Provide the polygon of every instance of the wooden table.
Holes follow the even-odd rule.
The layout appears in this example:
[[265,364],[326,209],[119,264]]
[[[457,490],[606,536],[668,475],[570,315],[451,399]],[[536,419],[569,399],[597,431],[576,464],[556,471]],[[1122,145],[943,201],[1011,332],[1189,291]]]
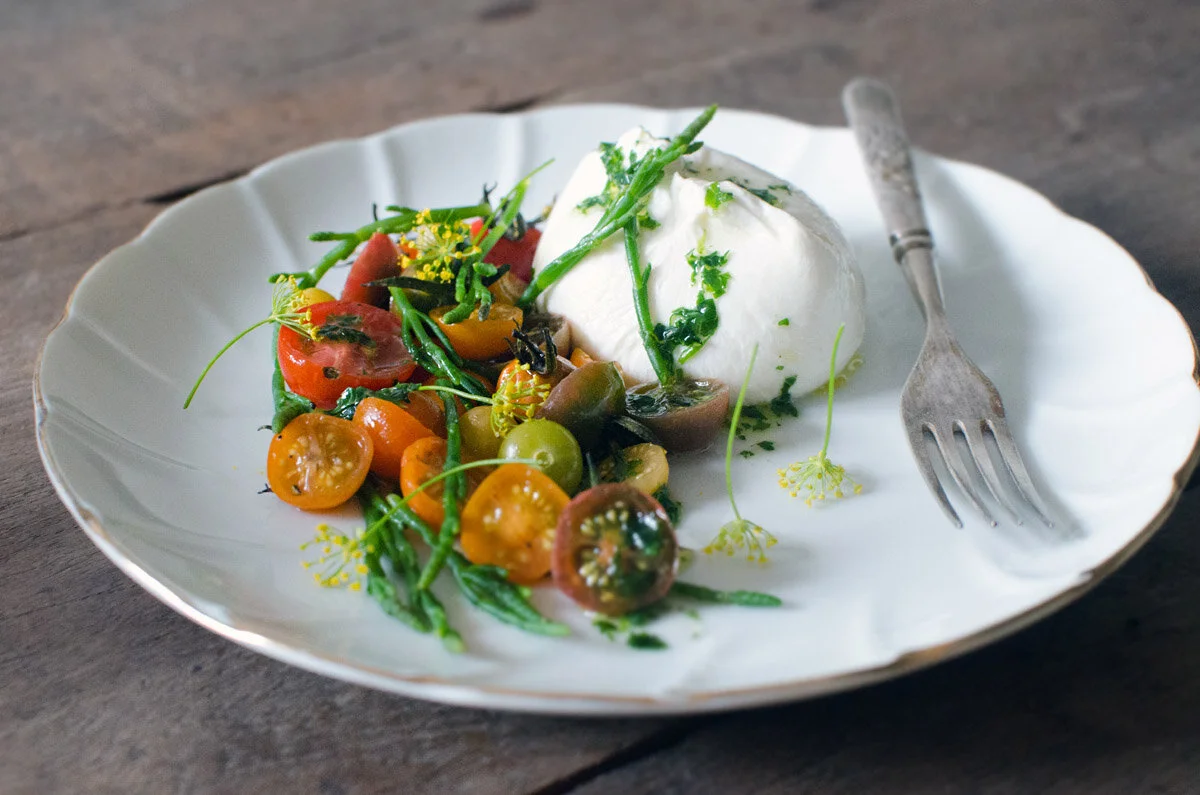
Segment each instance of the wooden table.
[[35,452],[29,385],[38,348],[86,268],[172,202],[293,148],[445,112],[515,110],[542,104],[606,99],[676,106],[716,102],[840,125],[839,89],[853,75],[872,72],[901,91],[914,137],[932,151],[986,165],[1026,181],[1073,214],[1104,229],[1134,254],[1195,330],[1200,323],[1200,5],[1186,0],[918,0],[607,1],[467,0],[400,4],[386,0],[8,0],[0,5],[0,280],[8,294],[0,328],[0,768],[1,792],[638,793],[1083,792],[1087,793],[1200,792],[1200,496],[1190,492],[1160,534],[1131,563],[1077,604],[1009,640],[921,674],[853,693],[773,709],[679,720],[567,720],[450,708],[385,695],[305,673],[246,651],[184,620],[127,580],[89,543],[54,496]]

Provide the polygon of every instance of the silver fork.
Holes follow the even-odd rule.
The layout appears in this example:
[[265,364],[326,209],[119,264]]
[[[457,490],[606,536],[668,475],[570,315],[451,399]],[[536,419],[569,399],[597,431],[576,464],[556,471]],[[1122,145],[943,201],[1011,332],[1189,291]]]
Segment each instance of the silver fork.
[[[926,435],[930,435],[945,467],[965,498],[994,527],[997,523],[974,483],[980,478],[993,498],[1021,525],[1021,514],[1005,487],[986,445],[985,435],[992,435],[1003,464],[1025,505],[1047,528],[1054,527],[1044,503],[1034,487],[1006,421],[1001,398],[994,385],[962,351],[949,326],[934,260],[932,237],[927,224],[913,167],[910,147],[895,98],[885,83],[861,77],[848,84],[843,93],[844,107],[859,144],[873,188],[889,233],[893,252],[926,319],[926,333],[921,353],[906,383],[901,398],[901,414],[919,470],[945,512],[959,528],[963,523],[951,504],[934,465]],[[975,474],[959,449],[955,435],[963,436]]]

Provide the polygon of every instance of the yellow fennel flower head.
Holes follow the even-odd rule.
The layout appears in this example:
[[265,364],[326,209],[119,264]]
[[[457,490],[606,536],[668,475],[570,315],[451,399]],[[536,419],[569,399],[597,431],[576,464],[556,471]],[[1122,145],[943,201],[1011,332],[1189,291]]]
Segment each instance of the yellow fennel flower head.
[[840,499],[850,494],[861,494],[863,487],[849,476],[843,467],[830,461],[823,450],[803,462],[795,462],[785,468],[778,469],[779,485],[789,492],[790,496],[802,498],[808,507],[828,498]]
[[374,552],[374,546],[369,540],[364,530],[359,530],[353,537],[339,533],[328,524],[322,523],[317,526],[314,538],[300,546],[302,551],[316,546],[321,554],[315,559],[301,562],[305,570],[312,570],[314,580],[319,586],[333,588],[348,587],[352,590],[361,590],[361,578],[370,573],[365,561],[365,555]]
[[427,281],[445,283],[453,281],[463,263],[479,257],[482,251],[472,238],[470,225],[466,221],[440,222],[436,223],[432,221],[430,210],[426,209],[419,212],[414,220],[413,246],[417,252],[416,257],[402,256],[400,264],[402,269],[414,269],[416,278]]
[[522,363],[512,370],[504,373],[500,379],[493,397],[493,403],[491,411],[491,426],[494,433],[502,438],[517,425],[534,418],[535,414],[549,394],[550,386],[543,378],[531,371],[529,365]]
[[291,275],[274,283],[272,295],[272,312],[269,319],[312,339],[317,338],[317,327],[312,323],[310,310],[306,308],[304,291],[300,290],[296,278]]
[[722,552],[730,556],[744,553],[751,562],[767,563],[766,550],[776,544],[777,540],[771,533],[752,521],[741,518],[735,518],[723,526],[714,540],[704,548],[704,552],[711,555],[716,552]]

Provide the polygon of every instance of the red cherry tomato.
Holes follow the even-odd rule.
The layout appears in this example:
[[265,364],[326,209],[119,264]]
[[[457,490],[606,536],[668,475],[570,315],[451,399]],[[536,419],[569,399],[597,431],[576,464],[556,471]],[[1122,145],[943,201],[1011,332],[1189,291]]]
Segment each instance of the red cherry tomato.
[[628,483],[598,485],[580,493],[564,508],[558,519],[553,550],[552,569],[556,586],[584,608],[609,615],[621,615],[658,601],[665,596],[675,578],[677,543],[672,525],[660,503]]
[[383,286],[368,286],[369,282],[392,276],[399,275],[397,247],[388,235],[376,232],[367,242],[350,268],[341,296],[341,300],[360,302],[384,309],[388,307],[390,299],[388,288]]
[[[484,259],[488,263],[498,265],[508,264],[513,275],[528,283],[532,277],[532,263],[534,254],[541,237],[541,231],[530,226],[520,240],[511,240],[502,236]],[[483,221],[478,219],[471,223],[471,234],[476,237],[482,229]]]
[[331,409],[344,389],[360,386],[370,389],[381,389],[407,379],[415,368],[415,363],[400,338],[401,321],[389,312],[366,304],[346,301],[332,301],[309,306],[313,326],[326,329],[325,338],[311,339],[288,327],[281,327],[278,340],[278,360],[286,383],[293,392],[312,401],[320,409]]

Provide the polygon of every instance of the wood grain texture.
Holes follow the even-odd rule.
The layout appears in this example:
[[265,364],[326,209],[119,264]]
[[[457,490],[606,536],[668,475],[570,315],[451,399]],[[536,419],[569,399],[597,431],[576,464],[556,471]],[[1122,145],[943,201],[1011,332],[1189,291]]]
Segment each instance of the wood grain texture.
[[856,693],[778,709],[683,721],[570,721],[448,708],[387,696],[310,675],[247,652],[190,624],[138,589],[95,551],[58,502],[36,458],[29,390],[36,352],[83,270],[177,197],[295,147],[365,133],[423,115],[550,102],[613,100],[671,105],[717,102],[828,124],[841,124],[839,89],[853,75],[873,72],[898,88],[913,139],[929,150],[996,168],[1036,187],[1069,212],[1104,229],[1133,253],[1194,329],[1200,328],[1200,95],[1200,6],[1192,2],[810,0],[806,2],[465,0],[435,3],[195,0],[13,0],[0,6],[0,274],[10,299],[0,321],[0,595],[0,792],[722,792],[1196,792],[1200,773],[1200,624],[1197,620],[1200,498],[1191,492],[1161,533],[1131,563],[1079,604],[1006,642],[914,677]]

